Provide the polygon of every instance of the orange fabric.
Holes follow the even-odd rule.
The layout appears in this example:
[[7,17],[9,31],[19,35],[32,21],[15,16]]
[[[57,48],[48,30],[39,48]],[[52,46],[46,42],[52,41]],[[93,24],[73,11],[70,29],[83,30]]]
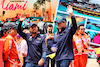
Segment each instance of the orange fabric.
[[85,45],[83,39],[80,37],[82,41],[83,46],[85,49],[89,47]]
[[79,58],[80,60],[79,56],[81,55],[78,55],[77,47],[78,45],[79,47],[79,43],[77,46],[77,42],[76,41],[80,38],[76,35],[74,35],[73,38],[73,48],[74,56],[74,60],[72,60],[70,66],[73,67],[79,67]]
[[74,57],[75,59],[71,61],[71,65],[69,66],[74,67],[83,67],[84,63],[82,59],[82,55],[77,55]]
[[[88,56],[88,51],[90,51],[85,48],[88,48],[88,44],[90,43],[88,39],[88,37],[85,33],[84,36],[78,35],[74,35],[73,38],[73,46],[74,56],[74,60],[71,61],[71,67],[86,67]],[[77,48],[78,51],[76,51]],[[82,52],[83,51],[85,52]]]
[[87,64],[88,54],[82,54],[83,66],[84,67],[86,67]]
[[0,38],[0,67],[3,67],[3,47],[5,39],[5,37],[1,37],[3,38]]
[[71,65],[69,66],[74,67],[86,67],[87,63],[88,55],[87,54],[83,54],[81,55],[77,55],[74,57],[75,59],[71,61]]
[[[9,34],[6,38],[4,45],[4,52],[3,50],[4,54],[4,58],[5,64],[4,62],[5,67],[12,67],[11,63],[12,64],[13,63],[9,62],[9,60],[10,58],[10,60],[15,59],[14,63],[15,61],[17,64],[18,60],[17,61],[18,57],[18,54],[16,48],[16,44],[13,37],[10,35]],[[11,49],[10,49],[9,45],[10,46],[11,43]],[[9,52],[10,50],[10,54]],[[16,66],[18,67],[18,65]],[[8,57],[9,55],[9,58]]]
[[[89,50],[90,41],[89,40],[89,36],[88,38],[87,34],[83,34],[85,35],[79,35],[81,39],[84,50],[82,51],[84,51],[83,54],[86,53],[84,54],[88,54]],[[86,50],[86,48],[87,48],[87,49]]]
[[73,39],[73,50],[74,54],[77,54],[78,53],[75,41]]
[[[84,67],[86,67],[87,63],[88,55],[90,43],[89,36],[88,38],[87,34],[82,35],[84,36],[80,36],[83,41],[82,43],[84,48],[84,52],[82,54],[83,66]],[[88,49],[85,49],[86,48]]]
[[[8,60],[7,60],[3,63],[5,63],[4,66],[5,67],[22,67],[18,65],[15,65],[20,63],[20,62],[16,60],[14,61],[12,60],[14,59],[10,59],[11,61],[15,62],[13,63],[12,63]],[[16,63],[17,64],[13,64],[15,63]]]
[[73,36],[73,40],[75,43],[74,44],[76,47],[78,51],[78,54],[82,54],[82,50],[84,49],[82,43],[82,42],[79,35],[75,35]]
[[[82,54],[82,59],[83,63],[82,67],[86,67],[87,63],[88,56],[89,48],[90,43],[89,38],[87,35],[88,34],[83,34],[85,35],[80,35],[80,39],[81,38],[84,49],[84,52]],[[87,49],[86,50],[86,48],[87,48]]]

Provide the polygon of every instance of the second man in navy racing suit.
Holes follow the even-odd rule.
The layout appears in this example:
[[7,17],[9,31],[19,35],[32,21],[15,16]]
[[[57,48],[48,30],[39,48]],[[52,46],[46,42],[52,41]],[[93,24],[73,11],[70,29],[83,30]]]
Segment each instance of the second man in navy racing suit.
[[[57,48],[55,60],[56,62],[56,66],[59,67],[69,67],[69,65],[72,59],[74,59],[73,48],[72,42],[72,38],[77,28],[77,26],[75,18],[73,15],[73,13],[70,13],[71,18],[72,22],[72,25],[70,27],[66,27],[65,28],[64,23],[66,24],[66,18],[62,17],[63,18],[57,19],[56,23],[57,21],[58,30],[55,34],[54,36],[54,40],[56,44]],[[55,52],[54,50],[55,48],[56,47],[52,47],[52,51]]]

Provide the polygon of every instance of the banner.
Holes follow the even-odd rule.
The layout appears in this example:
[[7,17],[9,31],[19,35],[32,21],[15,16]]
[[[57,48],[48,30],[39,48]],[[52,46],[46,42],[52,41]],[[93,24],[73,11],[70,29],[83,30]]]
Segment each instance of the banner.
[[[18,16],[22,14],[23,13],[24,13],[28,16],[26,17],[42,17],[44,21],[49,21],[50,22],[54,20],[54,18],[53,18],[55,13],[57,4],[57,0],[53,1],[55,0],[0,0],[0,21],[4,21],[3,22],[7,20],[13,20],[14,21],[16,16]],[[54,3],[56,4],[53,4]]]
[[38,24],[40,33],[46,33],[46,28],[48,23],[52,23],[53,24],[54,17],[56,10],[57,4],[57,0],[0,0],[0,26],[2,26],[2,23],[9,22],[16,22],[17,25],[19,23],[19,19],[22,13],[23,15],[23,12],[26,16],[26,20],[23,21],[22,26],[24,28],[28,28],[30,22],[35,23],[37,23]]
[[[76,17],[76,21],[78,25],[79,25],[83,24],[85,28],[85,32],[90,36],[91,46],[90,47],[95,50],[96,47],[97,49],[100,45],[100,0],[94,0],[96,1],[92,0],[58,0],[57,8],[55,17],[54,21],[56,21],[58,17],[60,17],[61,16],[66,18],[67,20],[67,24],[65,24],[70,26],[71,24],[71,18],[70,18],[68,13],[67,12],[67,6],[70,5],[71,5],[73,9],[73,13]],[[57,26],[56,23],[54,23],[55,29],[54,27],[54,32],[58,31],[57,30]]]

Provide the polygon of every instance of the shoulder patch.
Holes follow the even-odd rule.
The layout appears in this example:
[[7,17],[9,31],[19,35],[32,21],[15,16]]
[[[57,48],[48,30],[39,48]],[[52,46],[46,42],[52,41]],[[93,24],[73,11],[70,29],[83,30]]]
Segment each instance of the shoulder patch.
[[37,39],[40,40],[42,39],[38,37]]

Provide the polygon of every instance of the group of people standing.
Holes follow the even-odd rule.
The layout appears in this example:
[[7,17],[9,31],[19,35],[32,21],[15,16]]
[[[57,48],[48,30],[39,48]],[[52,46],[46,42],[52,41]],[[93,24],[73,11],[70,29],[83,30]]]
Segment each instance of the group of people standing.
[[[0,67],[4,67],[2,66],[7,67],[13,67],[20,66],[18,67],[22,66],[25,67],[22,65],[26,64],[24,63],[24,59],[27,55],[27,53],[28,49],[26,40],[23,39],[17,32],[17,27],[15,23],[14,22],[10,22],[8,23],[4,23],[4,24],[1,30],[1,36],[0,41],[1,49],[0,47],[1,52],[0,50],[1,54],[0,53],[1,57],[0,55],[1,58]],[[3,62],[4,60],[4,64]]]
[[[75,66],[74,67],[78,67],[79,64],[80,67],[85,67],[88,55],[87,56],[88,51],[89,47],[88,49],[89,43],[88,38],[85,33],[82,33],[82,31],[84,32],[83,26],[80,26],[78,29],[77,26],[76,20],[73,14],[73,12],[70,13],[72,24],[71,26],[66,26],[66,22],[67,22],[66,18],[63,17],[59,19],[59,17],[56,21],[56,23],[58,27],[58,31],[56,33],[52,33],[53,29],[53,27],[50,23],[47,27],[47,31],[48,31],[46,34],[42,35],[38,32],[38,27],[36,23],[30,23],[27,32],[23,31],[21,27],[22,23],[26,18],[26,17],[23,13],[20,17],[20,20],[18,26],[13,22],[14,23],[9,22],[8,24],[4,24],[3,29],[4,27],[6,31],[3,31],[3,35],[0,39],[0,45],[2,46],[0,50],[2,50],[0,55],[2,55],[2,51],[3,52],[3,56],[0,57],[3,58],[4,62],[4,67],[22,67],[20,66],[27,67],[49,67],[49,62],[50,58],[46,56],[53,53],[56,53],[55,57],[52,59],[51,60],[51,67],[55,67],[55,63],[56,63],[56,67],[69,67],[71,60],[72,62],[72,66],[73,66],[73,62],[72,60],[74,59],[75,62],[74,65],[78,64]],[[78,31],[82,30],[79,34],[79,31],[77,34],[76,30]],[[84,64],[83,66],[80,66],[81,63],[85,63]],[[26,58],[23,60],[23,57],[27,57]],[[73,7],[68,6],[71,8]],[[82,61],[79,63],[77,62]],[[75,59],[73,58],[75,57]],[[85,59],[82,59],[83,58]],[[80,60],[81,59],[83,60]]]

